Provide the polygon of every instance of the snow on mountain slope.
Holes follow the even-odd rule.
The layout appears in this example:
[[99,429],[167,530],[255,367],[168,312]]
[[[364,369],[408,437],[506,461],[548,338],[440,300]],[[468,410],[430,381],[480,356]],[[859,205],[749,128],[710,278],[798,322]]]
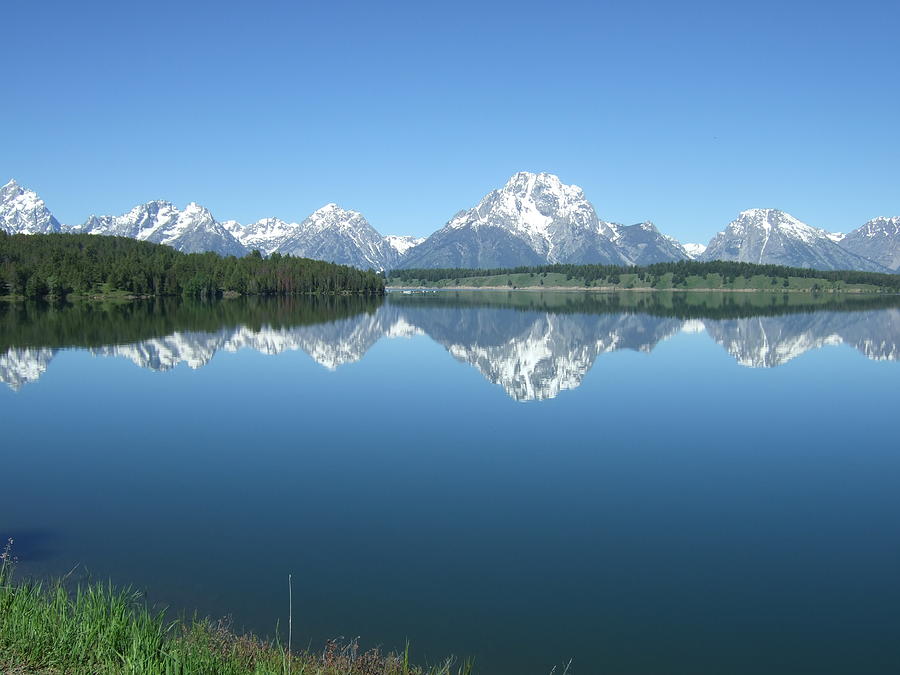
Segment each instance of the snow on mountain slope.
[[850,252],[830,239],[826,231],[806,224],[778,209],[751,209],[743,212],[724,231],[717,234],[710,242],[705,252],[700,256],[700,260],[729,260],[762,264],[772,264],[828,270],[845,270],[886,271],[881,265]]
[[422,242],[424,238],[393,235],[383,236],[371,227],[361,214],[329,204],[313,213],[301,223],[291,223],[275,218],[267,218],[248,225],[242,225],[234,221],[227,221],[222,225],[230,232],[249,250],[257,249],[266,255],[276,252],[345,263],[364,268],[385,269],[394,265],[406,252]]
[[384,238],[388,244],[396,251],[399,256],[402,256],[409,252],[411,249],[425,241],[426,237],[416,237],[404,235],[386,235]]
[[70,228],[59,224],[36,193],[10,181],[0,189],[0,231],[29,234],[64,231],[123,236],[169,245],[186,252],[213,251],[223,255],[244,255],[255,248],[267,255],[277,252],[382,270],[398,267],[504,267],[552,263],[642,265],[665,261],[722,259],[824,269],[852,269],[870,271],[900,271],[900,218],[876,218],[848,234],[832,233],[810,226],[777,209],[752,209],[744,211],[706,246],[680,243],[648,222],[628,226],[602,221],[579,187],[565,184],[553,174],[518,172],[501,189],[490,192],[474,208],[460,212],[429,238],[379,234],[359,212],[343,209],[332,203],[320,208],[299,224],[269,217],[244,226],[233,220],[218,222],[207,209],[193,202],[182,211],[167,201],[149,201],[120,216],[92,216],[81,225]]
[[553,174],[521,172],[512,176],[503,188],[488,193],[478,205],[453,217],[445,226],[414,249],[402,262],[404,267],[498,267],[559,262],[624,264],[628,261],[612,244],[613,229],[599,218],[579,187],[563,183]]
[[298,231],[299,224],[287,222],[277,218],[265,218],[244,226],[233,220],[226,221],[221,224],[243,245],[249,250],[260,250],[263,254],[268,255],[277,250],[281,245]]
[[900,217],[879,217],[871,220],[860,227],[844,236],[839,242],[841,246],[851,252],[874,261],[894,272],[900,272]]
[[387,269],[395,265],[399,257],[397,251],[381,234],[377,232],[359,212],[344,209],[331,202],[317,210],[297,226],[295,231],[277,247],[279,253],[318,259],[355,266],[360,268]]
[[35,192],[22,187],[13,179],[0,188],[0,229],[11,234],[30,234],[56,232],[60,231],[61,227],[59,223]]
[[609,223],[610,228],[614,231],[612,242],[629,264],[638,265],[647,265],[652,263],[685,260],[690,257],[683,246],[675,239],[663,234],[650,221],[634,225],[626,226]]
[[708,247],[704,244],[694,243],[684,243],[683,247],[685,251],[690,258],[694,260],[698,259],[705,251]]
[[214,219],[208,209],[192,202],[182,212],[169,202],[157,200],[136,206],[127,213],[119,216],[92,216],[74,231],[91,234],[123,236],[168,245],[187,253],[212,251],[224,255],[244,256],[248,251],[230,232]]

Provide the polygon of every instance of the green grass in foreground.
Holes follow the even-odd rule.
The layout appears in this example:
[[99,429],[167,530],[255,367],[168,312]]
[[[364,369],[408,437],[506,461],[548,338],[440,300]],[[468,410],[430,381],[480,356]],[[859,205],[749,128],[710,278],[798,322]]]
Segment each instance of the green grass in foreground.
[[163,613],[152,613],[141,600],[140,594],[102,584],[94,584],[68,591],[61,580],[48,584],[14,580],[8,545],[0,558],[0,672],[54,674],[69,673],[155,675],[241,675],[245,674],[362,675],[469,675],[472,671],[471,663],[456,664],[452,658],[436,666],[423,668],[409,665],[408,654],[383,654],[376,650],[359,652],[355,643],[342,646],[331,641],[320,654],[307,651],[289,653],[281,643],[262,640],[252,635],[236,635],[226,625],[205,620],[166,620]]

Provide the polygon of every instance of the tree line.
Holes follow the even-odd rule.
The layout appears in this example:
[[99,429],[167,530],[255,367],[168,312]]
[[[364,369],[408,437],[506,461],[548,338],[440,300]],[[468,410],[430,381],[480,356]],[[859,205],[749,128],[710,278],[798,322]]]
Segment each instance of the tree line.
[[807,313],[821,310],[847,312],[858,312],[900,308],[900,297],[893,294],[808,294],[713,293],[699,292],[673,293],[565,293],[543,292],[535,288],[533,292],[521,293],[499,290],[484,290],[476,293],[450,290],[435,294],[390,295],[391,304],[404,307],[439,308],[490,308],[514,311],[593,315],[614,314],[641,314],[682,319],[710,319],[714,320]]
[[365,313],[373,313],[384,301],[384,296],[356,294],[244,296],[224,302],[207,299],[176,297],[155,297],[125,302],[47,302],[43,300],[27,300],[20,302],[0,302],[0,355],[12,347],[53,348],[77,346],[91,348],[114,344],[125,344],[170,335],[177,332],[199,332],[212,333],[241,326],[256,332],[264,328],[288,329],[346,319]]
[[848,270],[830,271],[765,264],[715,260],[706,262],[681,260],[676,262],[664,262],[643,266],[557,264],[488,269],[468,268],[424,269],[398,269],[390,272],[390,277],[404,282],[419,281],[435,282],[444,280],[516,274],[563,274],[570,278],[583,279],[587,284],[606,283],[613,285],[619,284],[621,273],[637,274],[641,281],[652,281],[667,274],[672,274],[672,286],[683,285],[689,276],[721,275],[724,284],[729,284],[739,277],[749,278],[759,275],[774,278],[811,278],[850,284],[867,284],[900,291],[900,275],[894,274]]
[[0,294],[37,298],[51,296],[120,292],[144,296],[215,297],[224,293],[252,295],[339,294],[344,293],[383,294],[385,280],[377,273],[322,261],[277,254],[264,258],[257,250],[242,258],[220,256],[214,253],[182,253],[168,246],[121,237],[80,234],[57,234],[11,235],[0,231]]

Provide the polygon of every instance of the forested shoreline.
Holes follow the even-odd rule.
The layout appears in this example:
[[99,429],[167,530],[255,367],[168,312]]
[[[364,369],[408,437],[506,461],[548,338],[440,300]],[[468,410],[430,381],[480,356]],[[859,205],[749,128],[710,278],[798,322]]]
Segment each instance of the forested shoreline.
[[384,278],[377,273],[327,262],[276,254],[265,259],[257,250],[245,257],[223,257],[213,253],[183,253],[167,246],[121,237],[81,234],[55,234],[11,235],[0,231],[0,296],[33,298],[62,297],[73,294],[94,295],[127,294],[138,296],[216,297],[225,294],[254,295],[349,294],[381,295],[384,291]]
[[352,318],[363,313],[374,313],[385,300],[384,296],[371,296],[359,294],[317,294],[302,296],[246,296],[223,301],[176,297],[137,299],[127,302],[100,302],[27,300],[0,303],[0,354],[15,348],[56,348],[67,347],[94,348],[114,344],[127,344],[184,332],[215,332],[240,326],[256,332],[265,329],[284,330]]
[[[579,287],[645,288],[662,290],[699,288],[757,290],[841,290],[851,286],[864,286],[888,292],[900,292],[900,275],[849,270],[832,271],[716,260],[707,262],[685,261],[659,263],[643,266],[589,265],[560,264],[490,269],[464,268],[429,269],[395,269],[388,274],[389,283],[396,285],[403,283],[427,285],[464,286],[477,279],[477,285],[507,285],[511,287],[534,287],[560,285]],[[746,284],[753,278],[756,284]]]
[[521,293],[504,290],[486,290],[449,289],[438,293],[410,294],[390,293],[389,298],[390,303],[404,307],[439,308],[498,308],[528,312],[545,312],[555,314],[580,314],[584,315],[629,314],[677,318],[681,320],[695,319],[720,320],[804,314],[817,311],[861,312],[888,309],[900,309],[900,296],[893,294],[848,294],[755,293],[669,292],[649,293],[624,291],[609,293],[570,293],[524,289]]

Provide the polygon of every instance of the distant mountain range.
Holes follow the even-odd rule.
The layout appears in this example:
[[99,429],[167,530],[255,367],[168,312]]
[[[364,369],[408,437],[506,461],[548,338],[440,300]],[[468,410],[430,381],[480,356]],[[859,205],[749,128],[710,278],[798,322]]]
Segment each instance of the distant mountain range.
[[751,209],[743,212],[705,246],[697,243],[682,244],[647,222],[628,226],[601,220],[579,186],[564,184],[553,174],[520,172],[511,177],[504,186],[487,194],[475,207],[458,213],[428,238],[381,234],[360,213],[329,203],[298,223],[269,217],[250,224],[216,220],[209,210],[193,202],[182,210],[165,201],[150,201],[118,216],[93,216],[78,226],[60,225],[38,195],[12,181],[0,188],[0,229],[10,233],[77,232],[124,236],[169,245],[186,252],[212,251],[224,255],[245,255],[256,248],[266,255],[280,253],[325,260],[366,268],[508,267],[554,263],[637,265],[693,259],[742,261],[829,270],[844,269],[900,273],[900,217],[877,217],[847,234],[825,232],[776,209]]
[[243,256],[249,251],[221,224],[217,222],[207,208],[191,203],[182,212],[172,204],[164,201],[152,201],[135,207],[127,213],[119,216],[90,216],[84,224],[67,229],[71,231],[91,234],[121,236],[168,245],[187,253],[212,251],[225,255]]

